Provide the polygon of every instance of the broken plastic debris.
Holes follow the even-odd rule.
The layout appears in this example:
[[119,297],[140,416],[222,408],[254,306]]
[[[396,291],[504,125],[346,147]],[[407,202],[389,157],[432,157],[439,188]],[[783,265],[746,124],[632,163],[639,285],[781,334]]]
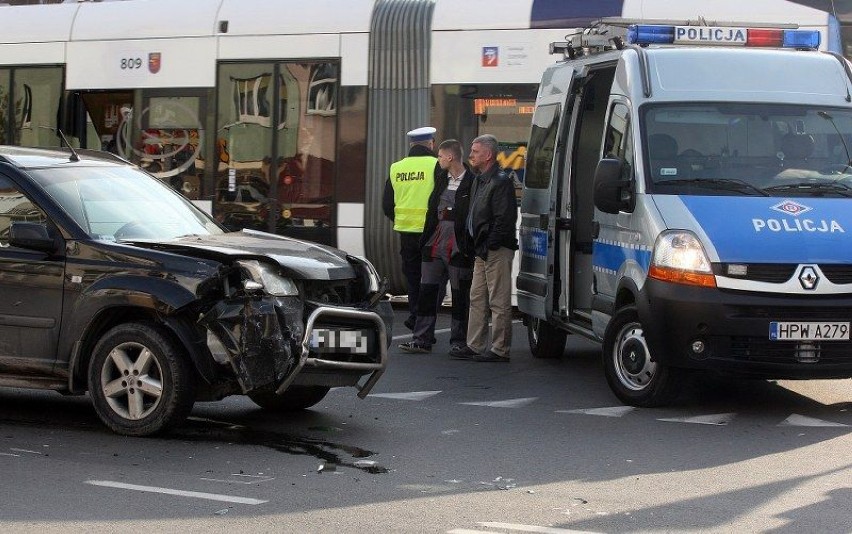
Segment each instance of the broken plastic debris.
[[226,509],[224,509],[219,510],[213,513],[216,515],[224,515],[228,513],[229,512],[229,508],[224,508]]
[[372,467],[376,465],[376,462],[371,460],[358,460],[354,462],[354,466],[360,468]]
[[323,463],[318,466],[317,471],[318,473],[327,472],[336,472],[336,464],[330,463]]
[[536,492],[533,490],[527,490],[527,493],[529,494],[533,494]]

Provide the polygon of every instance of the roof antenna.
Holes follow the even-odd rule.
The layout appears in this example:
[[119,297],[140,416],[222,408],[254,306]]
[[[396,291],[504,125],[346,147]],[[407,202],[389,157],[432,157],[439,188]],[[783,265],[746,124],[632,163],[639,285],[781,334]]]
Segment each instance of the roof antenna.
[[64,134],[61,129],[56,129],[59,135],[64,143],[69,149],[71,153],[69,160],[73,162],[79,162],[80,160],[79,156],[73,147],[69,142]]

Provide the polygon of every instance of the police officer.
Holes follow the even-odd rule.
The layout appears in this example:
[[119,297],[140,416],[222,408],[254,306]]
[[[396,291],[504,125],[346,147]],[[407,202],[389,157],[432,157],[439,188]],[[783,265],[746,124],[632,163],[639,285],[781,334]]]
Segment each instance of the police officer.
[[392,164],[383,197],[383,210],[385,215],[394,222],[394,230],[399,233],[401,246],[400,251],[404,273],[408,288],[408,297],[409,317],[404,323],[409,330],[414,328],[420,290],[421,268],[421,255],[420,242],[425,222],[429,199],[434,187],[435,175],[438,169],[438,160],[434,153],[434,136],[436,129],[432,127],[423,127],[408,131],[408,136],[410,147],[408,156]]

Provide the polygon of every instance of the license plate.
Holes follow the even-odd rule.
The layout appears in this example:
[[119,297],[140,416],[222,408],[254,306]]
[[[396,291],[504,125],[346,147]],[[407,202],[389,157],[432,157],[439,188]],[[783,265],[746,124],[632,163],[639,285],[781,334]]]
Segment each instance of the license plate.
[[769,340],[818,341],[845,340],[850,340],[850,322],[770,322],[769,333]]
[[339,353],[368,354],[368,350],[369,331],[365,330],[343,330],[321,329],[314,329],[311,334],[309,345],[314,352],[325,353]]

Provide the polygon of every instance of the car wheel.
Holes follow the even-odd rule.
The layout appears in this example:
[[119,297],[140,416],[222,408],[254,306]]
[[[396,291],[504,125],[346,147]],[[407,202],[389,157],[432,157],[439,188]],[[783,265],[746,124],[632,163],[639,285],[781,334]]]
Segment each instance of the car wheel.
[[260,407],[269,411],[281,413],[292,412],[310,408],[323,400],[330,390],[328,387],[314,386],[290,386],[282,395],[278,395],[272,390],[265,389],[248,393],[249,398]]
[[631,305],[617,311],[607,328],[604,336],[603,351],[604,372],[608,383],[615,395],[625,404],[642,407],[651,407],[664,405],[670,402],[676,393],[679,385],[680,370],[653,361],[636,308]]
[[116,433],[133,436],[144,436],[158,433],[184,420],[190,411],[195,399],[195,378],[188,360],[178,345],[167,336],[161,328],[149,323],[127,323],[112,328],[99,341],[94,349],[89,368],[88,379],[89,390],[96,411],[101,420]]
[[537,358],[555,358],[560,357],[564,353],[567,336],[567,332],[561,330],[538,318],[527,316],[526,320],[529,346],[533,356]]

